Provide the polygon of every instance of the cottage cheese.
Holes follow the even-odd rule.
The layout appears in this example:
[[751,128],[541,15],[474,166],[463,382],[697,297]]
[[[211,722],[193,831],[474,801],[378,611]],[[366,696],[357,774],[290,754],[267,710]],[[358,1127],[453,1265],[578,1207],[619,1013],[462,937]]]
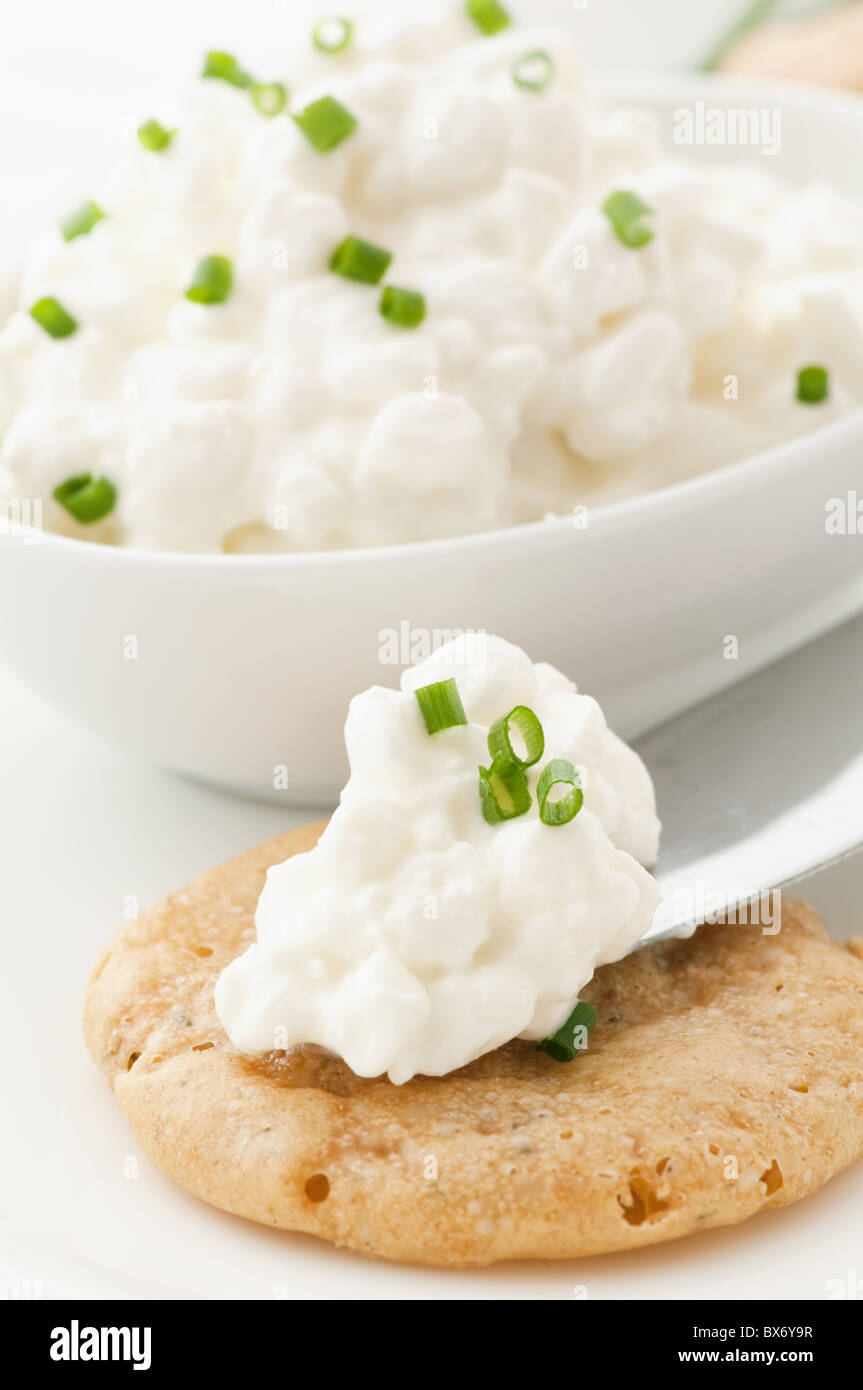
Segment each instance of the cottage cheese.
[[[244,92],[218,81],[199,81],[185,106],[156,114],[178,134],[161,154],[145,151],[133,140],[123,168],[101,188],[85,189],[109,215],[68,245],[55,229],[30,251],[0,337],[0,497],[44,497],[48,524],[73,534],[139,547],[200,551],[299,550],[417,541],[521,522],[646,490],[733,460],[828,420],[863,401],[863,210],[828,187],[788,189],[761,162],[726,168],[667,157],[654,118],[642,111],[602,112],[585,89],[577,49],[566,31],[513,30],[483,38],[459,5],[426,3],[421,12],[359,23],[352,49],[336,58],[296,51],[282,63],[294,110],[331,93],[357,117],[358,131],[328,155],[315,152],[286,113],[267,120]],[[378,291],[331,274],[329,256],[349,231],[393,251],[389,282],[423,292],[429,315],[415,331],[395,328],[378,314]],[[81,528],[49,496],[56,484],[83,470],[106,474],[119,492],[109,521]],[[654,209],[652,243],[636,252],[620,244],[600,208],[609,191],[631,187]],[[232,258],[236,285],[227,303],[204,307],[183,298],[197,261],[215,252]],[[542,94],[520,90],[511,79],[513,59],[536,48],[552,56],[555,77]],[[81,324],[74,336],[55,342],[29,318],[29,306],[54,295]],[[817,408],[796,403],[795,371],[811,361],[829,366],[831,399]]]
[[[657,883],[643,867],[657,857],[659,831],[651,780],[639,758],[608,729],[600,708],[552,666],[537,664],[502,639],[460,637],[402,676],[401,691],[374,687],[352,700],[345,731],[351,774],[336,811],[315,849],[271,868],[256,911],[257,941],[223,972],[216,989],[216,1010],[231,1040],[243,1051],[254,1053],[314,1042],[341,1056],[359,1076],[383,1074],[400,1084],[416,1073],[442,1075],[515,1037],[542,1039],[562,1025],[596,966],[622,957],[650,927],[659,898]],[[544,726],[547,757],[565,758],[579,768],[585,789],[584,806],[569,823],[552,827],[540,821],[534,791],[544,759],[529,772],[534,804],[525,815],[493,826],[483,820],[476,769],[488,763],[487,727],[517,704],[528,704]],[[470,723],[429,736],[413,690],[454,676]]]

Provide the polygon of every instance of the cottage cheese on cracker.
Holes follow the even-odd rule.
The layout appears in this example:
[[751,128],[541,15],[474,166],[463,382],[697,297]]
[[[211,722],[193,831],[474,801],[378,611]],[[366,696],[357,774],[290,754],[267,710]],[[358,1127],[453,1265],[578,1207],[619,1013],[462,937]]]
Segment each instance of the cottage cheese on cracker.
[[[644,866],[656,859],[660,829],[651,780],[639,757],[608,728],[599,706],[557,670],[498,638],[464,635],[403,674],[400,690],[373,687],[352,700],[345,730],[351,773],[338,807],[315,849],[271,868],[256,913],[257,940],[223,972],[216,989],[216,1010],[232,1042],[250,1054],[312,1042],[340,1055],[359,1076],[386,1074],[399,1085],[418,1073],[442,1076],[515,1037],[542,1040],[561,1026],[597,966],[623,957],[651,926],[660,890]],[[536,790],[541,764],[528,770],[533,804],[523,815],[492,825],[482,816],[477,767],[487,763],[489,725],[518,705],[528,705],[542,723],[547,757],[566,759],[579,770],[584,790],[583,808],[566,824],[548,825],[539,816]],[[454,678],[469,722],[429,735],[415,693],[417,688]]]

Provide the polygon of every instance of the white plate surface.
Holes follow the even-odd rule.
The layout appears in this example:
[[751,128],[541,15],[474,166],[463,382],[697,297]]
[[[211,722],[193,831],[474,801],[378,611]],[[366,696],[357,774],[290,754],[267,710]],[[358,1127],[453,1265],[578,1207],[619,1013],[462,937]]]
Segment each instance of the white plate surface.
[[[296,812],[234,800],[150,768],[80,732],[0,672],[0,768],[0,880],[3,886],[3,964],[0,983],[0,1064],[6,1137],[0,1148],[0,1280],[12,1295],[41,1287],[42,1296],[260,1298],[581,1299],[660,1298],[823,1298],[854,1270],[863,1278],[863,1239],[849,1214],[863,1210],[863,1163],[802,1203],[734,1227],[639,1252],[576,1262],[509,1265],[478,1273],[439,1272],[368,1262],[309,1238],[273,1232],[216,1211],[179,1190],[143,1158],[80,1036],[81,999],[94,961],[119,924],[126,895],[136,895],[143,907],[208,866],[300,820]],[[863,887],[863,861],[857,859],[816,885],[815,900],[832,915],[838,936],[854,931],[851,909]],[[137,1158],[137,1178],[126,1177],[130,1158]]]

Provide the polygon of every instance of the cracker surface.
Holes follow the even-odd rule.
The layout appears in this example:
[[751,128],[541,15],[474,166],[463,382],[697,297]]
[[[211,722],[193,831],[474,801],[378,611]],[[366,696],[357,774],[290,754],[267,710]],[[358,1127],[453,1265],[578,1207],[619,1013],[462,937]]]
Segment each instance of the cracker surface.
[[253,1058],[237,1053],[216,1019],[212,993],[220,971],[254,939],[254,910],[268,866],[315,845],[322,824],[285,833],[204,874],[129,925],[96,967],[85,1001],[85,1039],[146,1155],[181,1186],[211,1204],[268,1225],[311,1233],[362,1254],[434,1265],[485,1265],[502,1259],[572,1257],[639,1246],[742,1220],[763,1208],[781,1206],[810,1193],[863,1153],[863,943],[835,944],[805,905],[784,901],[780,934],[763,935],[760,926],[704,926],[690,940],[659,943],[600,970],[583,994],[600,1012],[587,1049],[570,1064],[555,1063],[531,1043],[516,1041],[443,1078],[418,1077],[403,1086],[356,1077],[341,1061],[310,1047]]

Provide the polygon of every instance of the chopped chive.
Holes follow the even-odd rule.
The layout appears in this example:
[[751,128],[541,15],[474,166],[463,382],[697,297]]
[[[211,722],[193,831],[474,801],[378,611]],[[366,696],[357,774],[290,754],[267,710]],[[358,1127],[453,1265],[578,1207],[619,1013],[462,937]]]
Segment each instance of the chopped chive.
[[[488,748],[492,759],[502,757],[517,767],[526,768],[534,765],[541,757],[544,751],[544,734],[540,721],[531,709],[524,706],[516,706],[507,714],[496,720],[488,730]],[[510,724],[517,730],[524,744],[524,757],[513,748]]]
[[429,735],[432,735],[444,729],[464,725],[468,722],[454,677],[416,689],[415,695]]
[[201,75],[203,78],[218,79],[236,87],[243,89],[248,88],[252,82],[251,76],[241,68],[237,60],[233,55],[219,51],[210,51],[206,53]]
[[530,809],[531,797],[524,771],[505,757],[496,757],[489,768],[479,767],[479,790],[482,812],[485,820],[491,825],[520,816]]
[[354,236],[348,236],[339,246],[333,254],[330,263],[330,269],[343,277],[371,285],[379,284],[392,260],[392,254],[385,250]]
[[137,133],[138,140],[145,149],[152,152],[161,152],[169,146],[175,134],[177,133],[175,129],[165,129],[157,119],[150,119],[139,127]]
[[424,296],[420,292],[388,286],[383,291],[380,303],[380,312],[385,319],[398,326],[408,328],[418,327],[426,317],[426,304]]
[[511,70],[514,83],[524,90],[539,93],[546,89],[554,76],[555,70],[554,62],[548,53],[540,50],[527,51],[516,59]]
[[603,204],[602,210],[608,218],[619,241],[625,246],[631,249],[638,249],[649,243],[653,238],[654,232],[643,220],[654,211],[649,207],[633,192],[626,190],[619,190],[609,195]]
[[293,120],[311,145],[320,153],[328,153],[350,136],[357,127],[357,120],[345,107],[332,96],[327,95],[311,103],[300,112],[293,114]]
[[[540,818],[546,825],[553,826],[567,823],[574,818],[583,805],[583,793],[579,775],[572,763],[563,759],[555,759],[548,762],[540,777],[537,787],[537,796]],[[571,789],[560,799],[550,800],[550,792],[554,786],[565,785]]]
[[354,25],[349,19],[332,16],[321,21],[312,31],[312,43],[317,50],[328,55],[334,55],[345,51],[351,44],[354,32]]
[[820,404],[829,397],[829,376],[826,368],[816,365],[811,365],[801,369],[798,373],[797,380],[797,400],[802,403],[809,404]]
[[492,36],[508,28],[511,23],[511,17],[503,6],[496,0],[466,0],[466,10],[469,17],[486,36]]
[[585,1048],[589,1031],[594,1027],[598,1019],[598,1014],[595,1008],[586,1001],[577,1001],[573,1011],[558,1031],[539,1043],[537,1049],[543,1051],[554,1060],[561,1062],[569,1062],[573,1060],[577,1052]]
[[94,476],[90,472],[70,477],[53,490],[53,497],[80,524],[91,524],[103,519],[113,511],[117,495],[115,486],[104,476]]
[[65,338],[73,334],[79,326],[77,321],[59,302],[55,297],[47,296],[34,303],[30,310],[31,316],[38,325],[53,338],[60,339]]
[[223,303],[230,295],[233,284],[233,272],[231,260],[221,255],[211,255],[202,259],[196,267],[189,287],[186,293],[186,298],[193,302],[208,305]]
[[284,85],[278,82],[264,83],[252,82],[250,90],[255,107],[262,115],[271,118],[281,113],[287,104],[287,91]]
[[69,242],[80,236],[89,234],[98,221],[105,219],[105,214],[99,206],[91,200],[87,200],[64,220],[61,224],[61,232],[65,241]]

